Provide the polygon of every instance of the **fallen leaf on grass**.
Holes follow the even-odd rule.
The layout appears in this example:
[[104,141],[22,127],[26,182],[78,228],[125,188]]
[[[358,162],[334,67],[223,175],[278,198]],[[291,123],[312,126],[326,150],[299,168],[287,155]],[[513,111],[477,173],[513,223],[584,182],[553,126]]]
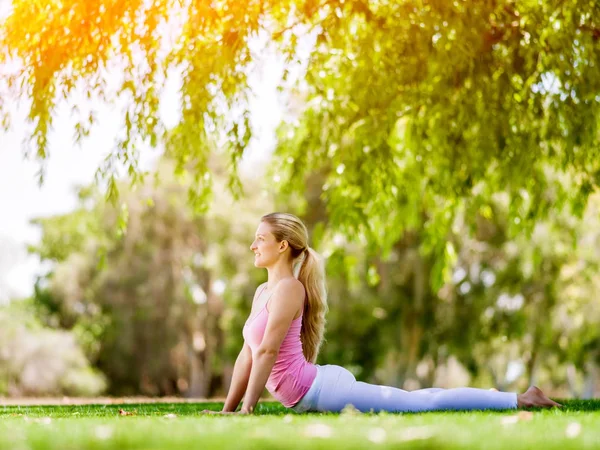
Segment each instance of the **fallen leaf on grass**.
[[119,415],[124,416],[129,416],[136,415],[136,411],[132,412],[126,411],[123,409],[119,409]]

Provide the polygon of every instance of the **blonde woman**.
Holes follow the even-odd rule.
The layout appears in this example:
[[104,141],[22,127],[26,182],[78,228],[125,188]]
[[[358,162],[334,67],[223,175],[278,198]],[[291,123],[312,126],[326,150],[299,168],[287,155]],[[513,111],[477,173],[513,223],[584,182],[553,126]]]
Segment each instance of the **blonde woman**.
[[[441,410],[502,409],[536,406],[543,407],[560,406],[534,387],[521,394],[470,388],[445,389],[437,388],[407,391],[392,387],[374,385],[357,381],[350,371],[338,365],[320,365],[315,363],[323,339],[327,306],[324,272],[320,256],[309,247],[307,229],[298,217],[285,213],[272,213],[262,217],[250,249],[255,253],[254,265],[268,270],[268,281],[257,288],[253,302],[252,311],[243,329],[244,344],[235,364],[230,388],[222,411],[202,411],[215,414],[252,414],[265,386],[272,395],[285,406],[297,412],[312,411],[339,412],[349,403],[361,411],[415,412]],[[243,407],[236,411],[243,396]]]

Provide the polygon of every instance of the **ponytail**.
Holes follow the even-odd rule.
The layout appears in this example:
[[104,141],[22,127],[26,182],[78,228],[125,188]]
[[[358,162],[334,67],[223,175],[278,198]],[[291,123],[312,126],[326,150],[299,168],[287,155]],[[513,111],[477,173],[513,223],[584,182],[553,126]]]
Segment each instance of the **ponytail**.
[[301,338],[304,355],[307,361],[315,363],[323,341],[326,321],[325,317],[328,310],[327,297],[324,266],[322,258],[316,251],[307,246],[302,253],[303,258],[300,264],[300,269],[297,278],[304,285],[306,292],[306,301],[304,306],[303,321],[301,330]]
[[305,286],[306,296],[306,301],[304,305],[303,318],[300,336],[304,355],[307,361],[315,363],[324,337],[325,325],[326,321],[325,317],[328,310],[323,259],[317,252],[308,246],[308,232],[306,227],[300,219],[292,214],[275,212],[263,216],[260,220],[269,223],[272,232],[278,242],[287,240],[290,247],[292,260],[296,266],[293,275]]

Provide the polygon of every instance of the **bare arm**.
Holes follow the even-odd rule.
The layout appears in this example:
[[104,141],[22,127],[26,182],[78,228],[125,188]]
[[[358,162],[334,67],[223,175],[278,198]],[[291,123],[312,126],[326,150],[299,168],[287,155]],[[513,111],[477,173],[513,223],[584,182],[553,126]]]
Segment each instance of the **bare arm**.
[[252,414],[264,389],[278,356],[281,344],[288,332],[294,316],[302,306],[305,293],[303,285],[297,280],[281,280],[273,294],[274,299],[268,319],[264,335],[260,345],[255,353],[243,406],[241,413]]
[[[244,395],[247,388],[252,366],[252,353],[250,348],[245,341],[242,349],[239,354],[234,365],[231,383],[225,404],[224,405],[222,412],[235,412]],[[266,283],[262,283],[256,290],[253,300],[253,306],[256,300],[257,293]]]
[[237,408],[244,395],[247,388],[252,366],[252,356],[251,351],[246,342],[244,345],[237,358],[234,367],[230,388],[222,412],[234,412]]

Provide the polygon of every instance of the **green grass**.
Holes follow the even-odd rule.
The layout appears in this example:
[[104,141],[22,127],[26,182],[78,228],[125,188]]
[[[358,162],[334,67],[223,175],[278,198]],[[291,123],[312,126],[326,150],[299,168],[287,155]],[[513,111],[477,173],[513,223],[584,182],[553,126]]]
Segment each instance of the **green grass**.
[[[215,448],[250,449],[314,448],[319,449],[409,448],[438,449],[484,448],[488,449],[521,448],[541,449],[596,448],[600,445],[600,400],[580,401],[566,401],[563,410],[536,410],[530,418],[525,414],[518,418],[518,412],[446,412],[411,414],[310,413],[298,414],[275,403],[260,403],[254,416],[227,416],[201,415],[203,409],[221,410],[222,403],[160,403],[60,406],[0,406],[0,449],[132,449],[211,449]],[[136,414],[129,416],[118,415],[120,408]]]

